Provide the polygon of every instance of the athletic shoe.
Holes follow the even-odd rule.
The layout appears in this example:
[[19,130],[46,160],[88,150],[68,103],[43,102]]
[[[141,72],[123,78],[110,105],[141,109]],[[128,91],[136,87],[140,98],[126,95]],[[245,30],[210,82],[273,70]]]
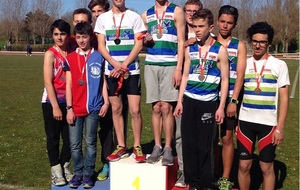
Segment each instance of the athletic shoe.
[[156,146],[155,145],[151,154],[147,159],[147,163],[153,164],[154,163],[158,162],[160,159],[162,155],[162,147]]
[[52,184],[56,186],[61,186],[66,185],[67,182],[66,181],[64,177],[63,176],[63,172],[60,164],[58,164],[56,165],[51,167],[52,180]]
[[231,190],[233,185],[234,185],[234,183],[229,181],[229,180],[225,178],[221,178],[218,180],[219,190]]
[[185,188],[186,186],[184,176],[182,172],[179,178],[175,184],[176,188],[177,187]]
[[172,166],[173,164],[174,159],[172,153],[172,149],[169,147],[165,147],[164,149],[162,161],[162,165],[165,166]]
[[72,179],[69,183],[69,187],[72,188],[77,188],[81,185],[82,181],[82,176],[74,175]]
[[74,175],[72,173],[69,168],[70,164],[70,162],[65,162],[64,166],[63,166],[65,177],[68,183],[69,182],[72,180],[72,179]]
[[146,156],[143,154],[141,146],[137,146],[133,148],[133,157],[134,157],[136,162],[139,163],[147,162],[146,161]]
[[128,147],[123,147],[118,145],[113,153],[107,157],[107,160],[112,161],[117,161],[121,159],[121,158],[128,157],[127,148]]
[[97,179],[100,181],[106,180],[108,178],[109,172],[109,165],[106,163],[105,163],[102,169],[102,170],[98,175]]
[[89,189],[93,187],[94,186],[94,182],[91,176],[87,175],[84,175],[83,178],[82,186],[86,189]]

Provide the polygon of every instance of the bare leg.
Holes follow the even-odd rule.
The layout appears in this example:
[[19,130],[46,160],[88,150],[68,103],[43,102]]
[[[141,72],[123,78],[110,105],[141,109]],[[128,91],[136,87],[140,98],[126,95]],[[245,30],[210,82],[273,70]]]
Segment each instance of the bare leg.
[[273,162],[269,163],[264,162],[260,161],[259,163],[262,171],[263,177],[263,189],[266,190],[274,190],[275,188],[275,176]]
[[251,182],[250,175],[250,171],[252,164],[252,160],[239,160],[238,178],[239,186],[240,190],[249,190],[250,188],[250,180]]
[[142,123],[142,116],[140,110],[140,108],[141,96],[137,95],[128,95],[128,99],[129,107],[130,112],[132,121],[132,127],[134,139],[134,147],[139,146],[140,146],[141,142]]
[[223,138],[222,136],[222,151],[223,169],[223,173],[222,177],[228,179],[229,179],[232,165],[234,156],[234,148],[233,135],[233,131],[231,130],[226,130],[226,134]]

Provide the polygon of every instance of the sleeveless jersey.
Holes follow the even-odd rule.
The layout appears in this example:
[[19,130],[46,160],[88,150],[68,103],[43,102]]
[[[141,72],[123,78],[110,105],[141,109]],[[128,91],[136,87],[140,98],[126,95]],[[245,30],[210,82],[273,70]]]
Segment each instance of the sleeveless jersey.
[[153,47],[147,48],[147,52],[145,60],[145,65],[172,66],[177,66],[177,49],[178,43],[177,30],[175,25],[174,16],[174,12],[177,5],[171,3],[166,9],[162,24],[162,32],[163,34],[161,38],[158,38],[157,35],[159,31],[158,28],[158,24],[157,20],[154,6],[149,9],[146,14],[146,18],[148,29],[148,33],[152,34],[153,39],[155,43]]
[[233,91],[237,76],[236,74],[237,66],[237,57],[239,40],[238,39],[233,37],[229,44],[228,45],[227,49],[228,53],[229,65],[230,70],[229,77],[229,91],[228,98],[231,98],[233,93]]
[[[104,60],[102,56],[99,52],[92,49],[89,58],[81,53],[77,50],[73,52],[67,56],[67,59],[64,65],[64,71],[71,71],[72,81],[72,104],[74,112],[76,117],[81,116],[85,116],[91,113],[98,113],[100,109],[103,104],[102,91],[102,76]],[[85,68],[82,76],[82,65]],[[80,85],[80,80],[84,81],[83,85]],[[78,59],[81,64],[81,68],[79,68]]]
[[204,65],[204,73],[205,77],[204,81],[200,81],[199,78],[200,73],[199,58],[198,44],[196,44],[189,46],[190,50],[190,55],[191,63],[189,73],[189,77],[187,83],[186,89],[184,93],[187,96],[194,99],[202,101],[214,101],[218,100],[219,92],[219,86],[221,79],[221,73],[217,65],[218,55],[221,44],[219,42],[215,41],[212,46],[211,46],[207,55],[206,62]]
[[[66,88],[65,71],[63,71],[63,67],[65,59],[65,57],[61,55],[57,47],[54,46],[48,49],[49,51],[53,52],[55,61],[53,67],[53,84],[56,94],[58,103],[66,103],[66,97],[65,90]],[[42,103],[50,103],[46,89],[45,87],[44,90],[42,98]]]

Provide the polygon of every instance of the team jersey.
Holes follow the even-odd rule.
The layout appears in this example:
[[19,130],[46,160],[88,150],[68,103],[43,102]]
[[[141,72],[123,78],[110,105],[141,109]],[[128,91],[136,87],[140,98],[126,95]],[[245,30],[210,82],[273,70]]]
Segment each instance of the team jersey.
[[[53,84],[54,88],[57,98],[58,103],[66,103],[66,95],[65,90],[66,88],[65,71],[63,71],[63,67],[65,59],[66,58],[62,55],[61,55],[57,46],[54,46],[50,48],[47,50],[50,51],[54,54],[53,77]],[[45,87],[44,90],[41,103],[50,103],[46,89]]]
[[200,74],[199,55],[199,48],[198,44],[196,44],[189,46],[191,64],[190,66],[189,75],[185,92],[183,93],[187,96],[194,99],[202,101],[214,101],[218,100],[219,92],[219,86],[221,79],[221,73],[217,65],[218,55],[221,44],[216,41],[214,41],[208,52],[205,64],[204,65],[204,74],[205,78],[202,82],[199,78]]
[[[125,60],[129,55],[135,44],[134,38],[135,34],[146,31],[146,29],[140,16],[136,13],[130,10],[126,10],[123,14],[114,14],[111,10],[107,12],[100,15],[97,20],[94,31],[97,33],[105,35],[106,39],[106,47],[113,59],[121,63],[125,61]],[[136,57],[134,61],[128,66],[130,76],[131,75],[135,75],[140,74],[140,70],[138,57]],[[105,75],[109,75],[111,70],[113,70],[113,66],[106,61],[105,68]],[[119,38],[120,40],[120,44],[116,44],[114,40],[116,39],[116,29],[121,25],[120,30],[120,34]],[[114,23],[114,19],[115,17],[115,25]]]
[[145,61],[145,65],[172,66],[177,66],[177,50],[178,44],[177,29],[175,25],[174,14],[175,9],[177,5],[170,3],[167,7],[164,16],[162,23],[162,36],[158,37],[159,30],[158,25],[158,19],[157,19],[154,6],[147,10],[146,16],[146,20],[148,28],[148,33],[153,35],[152,36],[155,43],[153,47],[148,47],[146,51],[147,51]]
[[74,113],[76,117],[85,116],[91,113],[98,113],[101,108],[103,104],[102,89],[102,76],[104,60],[101,54],[93,49],[91,49],[90,55],[86,55],[79,51],[78,47],[76,50],[67,56],[66,61],[64,65],[64,70],[68,72],[69,71],[71,72],[72,80],[72,90],[71,88],[72,96],[72,104]]
[[[278,92],[281,87],[288,85],[290,85],[288,70],[287,66],[285,62],[276,58],[270,55],[269,58],[263,60],[255,61],[253,57],[247,59],[247,62],[244,83],[244,94],[239,116],[240,120],[249,122],[262,124],[272,126],[276,126],[277,124]],[[260,73],[264,64],[265,65],[260,82],[260,86],[261,92],[257,93],[255,90],[257,86],[256,77],[259,77],[255,74],[254,61],[257,69],[257,73]]]
[[233,37],[229,43],[227,47],[229,63],[230,72],[229,75],[229,91],[228,98],[231,98],[233,93],[234,87],[236,81],[237,75],[236,73],[237,69],[237,65],[238,47],[239,41],[238,39]]

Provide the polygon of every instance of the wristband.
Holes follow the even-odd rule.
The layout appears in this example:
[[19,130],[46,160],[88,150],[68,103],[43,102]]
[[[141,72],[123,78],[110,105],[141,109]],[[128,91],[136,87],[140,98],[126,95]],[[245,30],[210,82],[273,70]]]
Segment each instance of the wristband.
[[277,129],[274,131],[277,133],[283,134],[284,132]]
[[66,106],[66,110],[69,110],[73,108],[72,106]]

